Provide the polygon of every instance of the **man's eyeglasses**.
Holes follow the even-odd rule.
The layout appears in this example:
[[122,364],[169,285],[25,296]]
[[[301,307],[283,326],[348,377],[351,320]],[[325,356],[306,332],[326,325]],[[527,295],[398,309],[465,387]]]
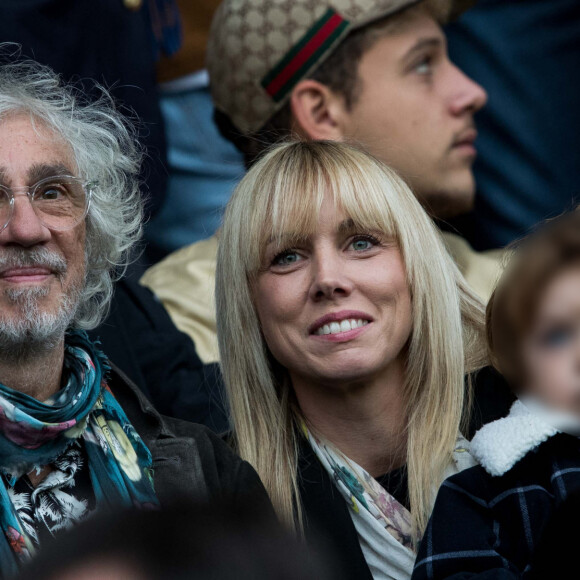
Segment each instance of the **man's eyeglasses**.
[[97,184],[96,182],[85,182],[76,177],[65,175],[45,178],[30,187],[9,188],[0,185],[0,231],[7,227],[14,212],[14,199],[17,194],[26,194],[39,220],[48,228],[52,230],[63,231],[73,228],[82,221],[88,212],[92,191]]

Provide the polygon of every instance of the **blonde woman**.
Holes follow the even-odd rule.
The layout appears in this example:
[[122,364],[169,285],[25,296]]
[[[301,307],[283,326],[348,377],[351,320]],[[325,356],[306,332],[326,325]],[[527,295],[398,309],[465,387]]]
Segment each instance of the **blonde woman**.
[[308,536],[318,529],[337,549],[337,555],[347,578],[407,578],[411,575],[417,541],[428,520],[437,488],[445,477],[473,464],[459,430],[467,408],[463,374],[483,365],[482,305],[466,285],[443,247],[436,229],[404,182],[394,172],[364,152],[337,142],[298,142],[277,146],[256,163],[239,185],[226,210],[218,256],[216,292],[219,345],[238,453],[256,468],[281,519]]

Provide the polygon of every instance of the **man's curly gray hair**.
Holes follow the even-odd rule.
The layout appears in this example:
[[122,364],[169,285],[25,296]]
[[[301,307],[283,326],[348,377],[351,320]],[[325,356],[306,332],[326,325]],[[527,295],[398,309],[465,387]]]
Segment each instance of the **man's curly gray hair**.
[[142,151],[136,138],[136,131],[116,109],[112,100],[104,88],[99,100],[91,102],[79,91],[63,82],[52,69],[32,61],[19,61],[0,65],[0,120],[9,115],[21,113],[29,114],[33,122],[38,122],[55,132],[71,147],[80,178],[98,183],[93,190],[90,207],[86,220],[86,245],[85,250],[86,272],[85,285],[80,297],[79,306],[72,325],[77,328],[89,329],[97,326],[107,313],[113,291],[113,284],[125,271],[131,251],[142,234],[143,207],[138,180]]

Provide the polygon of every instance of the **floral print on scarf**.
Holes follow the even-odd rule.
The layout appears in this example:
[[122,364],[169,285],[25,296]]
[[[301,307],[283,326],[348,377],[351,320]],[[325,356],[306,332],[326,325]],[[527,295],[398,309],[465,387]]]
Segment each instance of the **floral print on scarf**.
[[305,426],[304,431],[316,455],[332,478],[335,484],[348,503],[351,510],[357,514],[364,508],[380,526],[406,548],[413,549],[412,525],[410,512],[391,495],[365,470],[333,446],[316,438]]

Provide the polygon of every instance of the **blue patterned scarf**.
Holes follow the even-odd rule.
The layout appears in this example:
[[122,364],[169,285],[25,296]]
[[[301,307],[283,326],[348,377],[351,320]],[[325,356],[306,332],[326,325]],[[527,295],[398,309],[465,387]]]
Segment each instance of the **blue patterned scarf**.
[[[105,357],[89,340],[84,332],[67,333],[63,374],[67,385],[44,403],[0,384],[0,469],[11,485],[24,474],[52,463],[77,439],[82,440],[88,457],[89,470],[97,507],[151,507],[159,505],[153,487],[151,455],[106,384],[104,375],[109,369]],[[9,577],[17,573],[18,564],[29,558],[34,552],[33,544],[26,534],[9,497],[4,481],[0,478],[0,576]]]

